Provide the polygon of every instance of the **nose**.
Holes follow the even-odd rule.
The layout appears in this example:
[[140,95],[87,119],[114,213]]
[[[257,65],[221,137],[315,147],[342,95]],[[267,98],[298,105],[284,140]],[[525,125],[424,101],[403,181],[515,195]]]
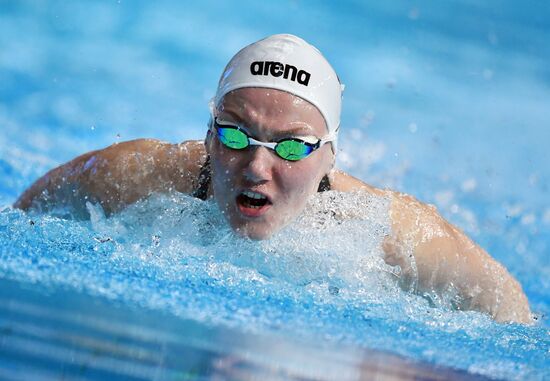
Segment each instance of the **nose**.
[[268,181],[272,179],[272,174],[273,156],[269,149],[265,147],[252,147],[250,154],[250,159],[245,169],[244,175],[246,179],[256,184],[261,183]]

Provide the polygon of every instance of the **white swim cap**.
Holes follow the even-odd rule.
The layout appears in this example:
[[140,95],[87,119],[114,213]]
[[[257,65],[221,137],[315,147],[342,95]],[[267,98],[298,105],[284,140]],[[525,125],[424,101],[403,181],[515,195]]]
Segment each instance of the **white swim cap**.
[[255,87],[271,88],[285,91],[298,96],[316,106],[325,119],[329,135],[334,138],[333,145],[335,153],[337,133],[339,127],[343,86],[333,68],[316,48],[297,36],[286,34],[277,34],[248,45],[237,53],[227,65],[220,79],[214,101],[216,108],[223,96],[229,92],[240,88]]

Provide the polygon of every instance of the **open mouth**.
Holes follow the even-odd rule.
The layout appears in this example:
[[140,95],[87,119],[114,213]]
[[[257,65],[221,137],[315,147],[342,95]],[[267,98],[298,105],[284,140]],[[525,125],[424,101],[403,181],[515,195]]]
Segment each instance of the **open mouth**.
[[268,197],[260,193],[251,191],[245,191],[237,196],[236,200],[240,211],[245,215],[251,217],[255,217],[260,215],[264,213],[272,204]]

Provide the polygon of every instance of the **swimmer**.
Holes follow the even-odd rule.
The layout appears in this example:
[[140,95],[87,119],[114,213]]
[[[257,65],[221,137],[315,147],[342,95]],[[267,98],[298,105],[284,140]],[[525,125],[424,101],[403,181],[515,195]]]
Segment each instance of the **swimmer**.
[[533,323],[527,299],[519,283],[498,263],[457,228],[445,221],[432,206],[426,205],[407,195],[373,187],[335,168],[335,163],[343,87],[332,67],[317,49],[298,37],[291,35],[274,35],[245,47],[234,56],[223,71],[215,96],[209,105],[211,113],[205,141],[188,141],[172,144],[150,139],[142,139],[120,143],[82,155],[48,172],[21,195],[13,206],[26,210],[47,211],[60,206],[69,207],[76,213],[86,213],[86,202],[99,203],[107,214],[115,213],[128,205],[158,192],[180,192],[204,199],[214,198],[235,233],[254,240],[266,239],[296,218],[305,208],[309,198],[317,192],[330,190],[342,192],[362,192],[390,199],[390,215],[392,232],[383,243],[384,261],[398,270],[400,287],[421,294],[443,294],[450,291],[456,294],[454,305],[461,310],[475,310],[487,313],[500,322]]

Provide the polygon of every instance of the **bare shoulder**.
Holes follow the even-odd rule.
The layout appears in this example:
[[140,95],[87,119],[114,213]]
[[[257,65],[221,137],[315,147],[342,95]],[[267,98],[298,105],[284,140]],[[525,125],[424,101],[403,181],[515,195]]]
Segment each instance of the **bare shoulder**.
[[162,162],[167,163],[167,169],[169,172],[167,176],[174,185],[176,190],[183,193],[192,193],[196,187],[201,169],[206,161],[207,155],[203,141],[186,141],[178,144],[172,144],[166,148]]
[[445,221],[439,214],[433,205],[426,204],[421,202],[414,197],[410,195],[391,190],[378,188],[368,184],[340,170],[334,170],[330,176],[331,184],[331,189],[344,192],[349,192],[362,191],[377,196],[390,198],[390,215],[394,231],[404,235],[409,235],[413,233],[422,234],[422,230],[432,230],[432,232],[447,235],[454,234],[452,226]]
[[429,238],[431,240],[439,237],[447,239],[451,238],[455,238],[462,233],[443,218],[434,205],[423,203],[411,195],[394,191],[387,191],[391,200],[390,215],[392,220],[394,231],[399,235],[408,235],[408,238],[414,238],[419,241],[427,242]]
[[[90,154],[100,154],[103,159],[112,160],[128,154],[132,155],[136,158],[147,158],[158,162],[162,164],[172,164],[173,160],[181,164],[188,165],[195,161],[200,161],[205,154],[204,143],[201,141],[185,141],[181,143],[174,144],[154,139],[137,139],[120,143],[116,143],[101,150],[93,151]],[[81,156],[89,156],[89,153]]]
[[331,189],[343,192],[350,192],[361,191],[369,193],[376,196],[387,197],[391,200],[390,214],[395,227],[401,227],[401,230],[411,228],[422,221],[426,224],[445,224],[445,220],[439,215],[435,206],[421,202],[411,195],[391,190],[378,188],[368,184],[355,177],[348,174],[340,170],[335,170],[330,174]]
[[90,188],[96,188],[95,193],[100,193],[113,185],[117,191],[113,200],[119,200],[122,205],[129,204],[154,192],[167,192],[173,190],[184,193],[192,192],[202,164],[206,158],[203,141],[187,141],[175,144],[152,139],[140,139],[112,145],[95,153],[84,165],[81,171],[75,171],[84,174],[94,172],[89,176],[81,176],[81,180],[90,179]]
[[86,200],[97,202],[103,206],[106,212],[116,211],[155,192],[167,192],[174,190],[184,193],[191,193],[203,163],[207,159],[203,141],[188,141],[177,144],[173,144],[153,139],[138,139],[119,143],[97,150],[86,153],[50,171],[39,179],[26,190],[13,206],[23,209],[37,207],[42,210],[61,205],[71,205],[77,209],[83,209]]
[[355,177],[350,175],[343,171],[335,169],[329,175],[330,184],[332,190],[343,192],[347,192],[364,191],[376,195],[381,196],[385,195],[387,191],[374,187],[362,181]]

